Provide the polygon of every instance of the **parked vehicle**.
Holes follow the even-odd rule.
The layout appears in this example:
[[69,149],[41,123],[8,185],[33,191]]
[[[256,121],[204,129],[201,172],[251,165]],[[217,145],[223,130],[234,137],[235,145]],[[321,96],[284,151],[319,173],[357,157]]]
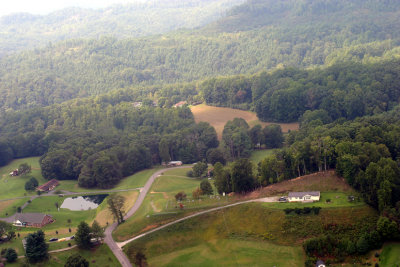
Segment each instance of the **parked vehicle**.
[[49,241],[51,242],[58,241],[58,238],[51,238]]
[[279,200],[279,202],[287,202],[287,198],[285,197],[280,197]]

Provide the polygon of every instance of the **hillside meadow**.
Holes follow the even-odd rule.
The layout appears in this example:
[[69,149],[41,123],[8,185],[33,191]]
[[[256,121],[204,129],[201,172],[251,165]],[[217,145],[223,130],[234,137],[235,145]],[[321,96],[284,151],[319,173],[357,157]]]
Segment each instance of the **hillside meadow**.
[[218,138],[221,140],[224,127],[227,122],[236,118],[243,118],[249,125],[251,127],[259,124],[263,127],[272,124],[279,124],[281,127],[283,132],[286,132],[299,129],[299,123],[278,123],[262,122],[258,119],[256,114],[253,112],[236,109],[221,107],[216,107],[203,104],[200,105],[192,106],[191,110],[194,116],[196,123],[201,122],[207,122],[215,128],[217,132]]
[[322,209],[319,215],[287,215],[281,210],[266,207],[260,203],[251,203],[233,207],[189,219],[129,243],[124,249],[131,261],[135,252],[142,250],[147,256],[150,266],[230,266],[234,265],[247,266],[259,266],[260,262],[269,263],[263,266],[297,266],[304,265],[304,258],[301,244],[304,239],[335,231],[335,229],[330,229],[329,225],[334,224],[345,230],[346,234],[357,234],[361,227],[373,225],[378,217],[376,211],[367,206],[357,207],[346,207],[331,209]]

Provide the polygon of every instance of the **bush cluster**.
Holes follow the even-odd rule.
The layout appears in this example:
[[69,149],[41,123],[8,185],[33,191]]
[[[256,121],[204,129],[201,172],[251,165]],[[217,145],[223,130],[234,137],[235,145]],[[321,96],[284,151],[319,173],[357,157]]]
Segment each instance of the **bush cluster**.
[[285,214],[289,214],[294,212],[294,213],[298,215],[314,213],[316,215],[318,215],[321,209],[321,207],[317,207],[313,206],[314,207],[294,208],[288,208],[284,209]]

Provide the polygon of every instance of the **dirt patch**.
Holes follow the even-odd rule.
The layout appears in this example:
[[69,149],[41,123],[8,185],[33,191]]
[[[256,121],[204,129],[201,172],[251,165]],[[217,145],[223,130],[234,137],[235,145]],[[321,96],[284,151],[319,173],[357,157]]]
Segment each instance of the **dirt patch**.
[[[235,118],[243,118],[251,127],[259,123],[263,127],[264,127],[273,123],[267,122],[260,122],[254,112],[246,111],[235,109],[209,106],[202,104],[203,105],[192,106],[191,110],[194,116],[196,123],[201,122],[201,121],[210,123],[216,130],[219,139],[223,138],[222,137],[222,132],[225,125],[229,120],[233,120]],[[275,123],[281,125],[283,132],[287,132],[290,130],[296,130],[300,127],[298,123]]]
[[154,212],[160,212],[161,210],[162,209],[158,209],[155,205],[153,201],[151,201],[150,204]]
[[154,224],[152,225],[148,225],[139,232],[142,233],[143,233],[155,228],[156,228],[160,225],[158,224]]

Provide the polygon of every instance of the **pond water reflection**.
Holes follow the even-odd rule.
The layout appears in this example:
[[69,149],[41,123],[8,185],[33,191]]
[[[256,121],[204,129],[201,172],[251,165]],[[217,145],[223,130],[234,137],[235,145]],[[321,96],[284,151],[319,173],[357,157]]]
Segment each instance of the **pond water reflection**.
[[92,195],[84,196],[70,197],[65,199],[60,207],[60,208],[64,208],[75,211],[86,210],[88,210],[97,208],[108,195],[109,194],[101,194],[97,195]]

